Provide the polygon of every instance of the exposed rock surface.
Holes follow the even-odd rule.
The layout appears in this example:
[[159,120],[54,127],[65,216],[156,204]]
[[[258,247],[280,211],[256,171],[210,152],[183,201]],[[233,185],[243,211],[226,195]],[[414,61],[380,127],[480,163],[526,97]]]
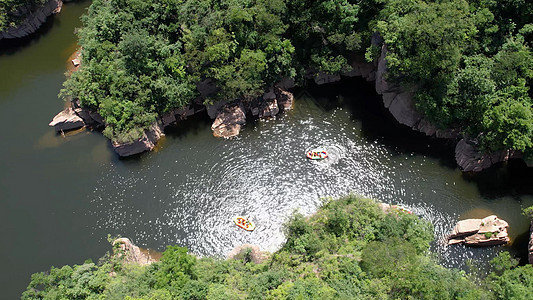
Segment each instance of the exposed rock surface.
[[478,149],[476,142],[471,140],[462,139],[456,144],[455,155],[457,163],[464,172],[479,172],[492,166],[497,163],[507,161],[511,158],[521,158],[522,154],[520,152],[507,150],[490,153],[484,153]]
[[183,107],[175,109],[165,114],[161,117],[162,124],[165,129],[168,126],[175,125],[178,121],[185,120],[186,118],[191,116],[201,111],[205,110],[205,108],[200,110],[195,109],[193,104],[190,104]]
[[[227,256],[228,259],[242,259],[244,260],[249,259],[253,262],[257,264],[261,263],[265,261],[270,257],[270,253],[265,251],[261,251],[259,246],[249,244],[245,244],[235,247]],[[247,251],[250,251],[247,258]]]
[[142,136],[137,140],[132,142],[126,143],[120,143],[112,140],[112,146],[119,156],[124,157],[133,155],[141,153],[147,151],[151,151],[162,136],[164,136],[162,125],[159,121],[156,121],[149,129],[145,130]]
[[140,248],[135,245],[127,238],[120,238],[113,241],[113,246],[118,248],[114,249],[114,254],[120,257],[124,254],[124,261],[129,264],[133,264],[148,265],[156,261],[155,259],[144,253],[140,250]]
[[82,118],[86,126],[90,127],[92,129],[101,130],[105,127],[105,123],[103,117],[97,112],[90,109],[81,107],[79,99],[75,99],[77,100],[71,102],[72,108],[77,115]]
[[276,90],[276,97],[278,106],[281,111],[286,111],[292,109],[294,100],[294,96],[292,93],[280,88],[279,88],[277,89]]
[[211,127],[214,136],[228,138],[236,136],[240,133],[241,126],[246,123],[246,117],[243,108],[241,104],[230,106],[226,106],[219,111]]
[[420,132],[422,132],[429,136],[434,136],[441,138],[456,139],[459,133],[457,130],[445,130],[439,129],[423,117],[416,109],[414,100],[414,96],[416,91],[416,87],[407,88],[391,82],[386,78],[388,73],[386,58],[388,51],[386,45],[382,45],[381,54],[377,62],[377,68],[375,78],[375,88],[377,93],[382,95],[384,106],[388,109],[398,122]]
[[259,111],[259,117],[262,118],[266,118],[273,117],[278,114],[280,110],[278,106],[276,94],[273,89],[271,89],[262,96],[263,100],[261,103],[261,107]]
[[49,126],[53,126],[56,131],[66,131],[80,128],[86,125],[85,124],[82,118],[76,114],[74,110],[70,106],[56,115],[53,119],[49,124]]
[[59,13],[63,4],[61,0],[49,0],[40,7],[38,7],[35,11],[29,12],[30,7],[24,7],[20,9],[15,13],[18,15],[27,15],[26,19],[19,25],[15,27],[8,28],[8,29],[0,33],[0,40],[5,38],[6,39],[21,38],[33,33],[43,24],[50,15],[54,14]]
[[506,221],[499,219],[495,214],[482,219],[470,219],[459,221],[448,238],[448,245],[459,244],[463,244],[471,246],[490,246],[507,244],[510,240],[507,233],[508,225]]

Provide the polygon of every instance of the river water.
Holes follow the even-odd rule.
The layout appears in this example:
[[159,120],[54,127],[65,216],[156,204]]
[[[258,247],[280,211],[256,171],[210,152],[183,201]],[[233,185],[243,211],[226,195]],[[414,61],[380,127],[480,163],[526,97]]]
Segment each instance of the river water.
[[[78,19],[88,5],[87,1],[66,4],[62,13],[48,23],[32,38],[21,42],[0,44],[0,222],[2,268],[0,274],[2,294],[6,299],[17,298],[29,282],[32,273],[67,264],[78,264],[89,258],[96,259],[108,251],[107,234],[127,236],[140,246],[162,251],[166,245],[186,245],[194,254],[222,256],[235,246],[244,243],[260,244],[262,248],[273,251],[283,243],[282,224],[295,210],[311,215],[320,205],[323,197],[334,197],[354,193],[376,198],[388,203],[401,204],[434,224],[437,241],[433,246],[444,265],[462,267],[468,259],[486,261],[502,249],[523,255],[529,222],[519,213],[522,208],[533,205],[533,174],[519,162],[513,162],[474,176],[464,175],[455,167],[452,148],[444,143],[427,138],[395,123],[382,107],[370,84],[358,79],[347,79],[339,84],[296,91],[295,109],[277,118],[246,125],[238,138],[229,141],[212,137],[209,119],[203,115],[192,118],[168,133],[155,151],[130,159],[119,159],[112,150],[108,140],[98,133],[83,131],[62,137],[46,125],[65,104],[56,97],[62,83],[68,57],[77,48],[73,29],[81,24]],[[508,221],[513,244],[508,248],[470,249],[460,246],[444,247],[440,241],[459,218],[484,217],[493,213]],[[328,160],[313,163],[305,159],[304,150],[317,146],[327,147],[332,154]],[[255,221],[257,228],[252,234],[239,229],[230,222],[234,215],[248,215]]]

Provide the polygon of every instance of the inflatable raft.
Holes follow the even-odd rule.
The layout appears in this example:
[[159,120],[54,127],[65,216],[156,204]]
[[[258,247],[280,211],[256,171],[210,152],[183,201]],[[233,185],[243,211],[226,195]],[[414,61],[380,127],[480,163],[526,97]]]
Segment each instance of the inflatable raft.
[[328,157],[328,154],[326,150],[318,149],[313,149],[315,150],[311,150],[306,153],[307,158],[314,160],[319,160],[324,159]]
[[242,217],[235,217],[233,220],[236,225],[241,228],[248,231],[253,231],[255,228],[255,224],[246,218]]

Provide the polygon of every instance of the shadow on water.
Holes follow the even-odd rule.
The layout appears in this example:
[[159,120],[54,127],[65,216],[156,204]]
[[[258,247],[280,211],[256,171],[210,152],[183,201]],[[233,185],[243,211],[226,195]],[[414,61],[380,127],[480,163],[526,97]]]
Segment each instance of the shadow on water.
[[325,86],[310,85],[307,89],[313,96],[319,106],[327,111],[332,110],[339,106],[344,106],[351,112],[353,121],[361,122],[362,128],[362,134],[367,140],[385,145],[392,152],[399,155],[407,153],[431,157],[438,160],[440,165],[452,169],[456,168],[454,153],[454,145],[447,141],[429,137],[423,133],[417,132],[408,127],[398,123],[390,113],[383,105],[381,96],[376,93],[373,82],[367,82],[364,78],[357,77],[355,78],[343,78],[340,82],[329,84]]
[[513,159],[505,163],[500,163],[482,172],[475,174],[469,173],[465,173],[461,176],[466,180],[475,183],[483,197],[487,199],[497,199],[504,196],[510,196],[520,202],[523,196],[529,195],[533,195],[533,168],[529,168],[522,159]]
[[27,36],[21,38],[9,39],[4,39],[0,40],[0,56],[5,55],[11,55],[33,45],[38,42],[43,38],[50,32],[52,28],[61,24],[60,19],[53,16],[50,16],[37,30],[37,31]]

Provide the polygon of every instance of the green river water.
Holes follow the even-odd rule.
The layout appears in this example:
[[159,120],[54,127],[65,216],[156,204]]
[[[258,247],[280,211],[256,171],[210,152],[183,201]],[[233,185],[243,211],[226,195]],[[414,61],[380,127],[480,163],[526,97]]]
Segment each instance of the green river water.
[[[452,147],[425,137],[399,125],[384,111],[370,84],[358,79],[346,80],[339,84],[296,91],[295,109],[278,118],[246,125],[240,136],[232,140],[220,140],[212,136],[208,117],[201,115],[189,120],[167,134],[155,151],[135,158],[120,160],[114,153],[108,140],[98,133],[84,131],[63,137],[46,125],[65,104],[56,97],[63,81],[68,58],[76,48],[75,27],[80,26],[79,18],[90,2],[66,3],[61,14],[48,22],[31,38],[15,42],[0,42],[0,226],[2,264],[0,278],[3,299],[16,299],[27,285],[32,273],[67,264],[81,263],[88,258],[96,259],[108,251],[107,234],[128,236],[140,246],[162,251],[166,245],[177,244],[188,247],[195,254],[222,256],[238,244],[253,243],[274,251],[283,241],[280,224],[296,209],[306,214],[314,212],[321,203],[320,197],[344,195],[351,192],[377,198],[388,203],[400,203],[434,224],[436,240],[433,247],[444,265],[462,267],[469,258],[487,262],[498,250],[507,249],[524,256],[529,221],[520,213],[522,208],[533,205],[533,173],[516,160],[475,176],[462,174],[454,164]],[[513,244],[507,248],[475,249],[443,246],[442,239],[458,219],[469,217],[484,217],[495,213],[509,222]],[[304,158],[304,150],[318,145],[327,147],[332,155],[327,161],[309,162]],[[257,224],[257,231],[245,233],[231,224],[233,215],[250,215]]]

